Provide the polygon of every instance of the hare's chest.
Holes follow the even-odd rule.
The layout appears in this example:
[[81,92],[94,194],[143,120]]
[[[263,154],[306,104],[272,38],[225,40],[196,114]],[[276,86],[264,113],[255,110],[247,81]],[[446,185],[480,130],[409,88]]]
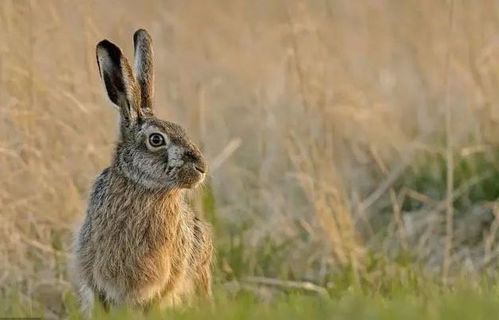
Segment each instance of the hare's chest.
[[148,300],[158,294],[164,287],[168,281],[171,270],[171,262],[169,258],[170,246],[166,229],[158,225],[158,221],[139,221],[132,219],[125,221],[116,220],[111,224],[102,229],[95,236],[96,246],[94,270],[93,274],[97,286],[115,301],[127,301],[131,299],[138,303]]

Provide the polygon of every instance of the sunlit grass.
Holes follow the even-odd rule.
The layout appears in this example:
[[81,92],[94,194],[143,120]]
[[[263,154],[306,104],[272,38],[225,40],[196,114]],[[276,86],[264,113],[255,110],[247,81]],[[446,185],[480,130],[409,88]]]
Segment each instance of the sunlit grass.
[[[348,276],[338,276],[336,285],[329,287],[327,295],[318,295],[312,292],[297,290],[256,287],[249,287],[235,291],[220,284],[216,286],[214,298],[211,302],[201,302],[189,307],[172,310],[162,310],[152,309],[146,314],[132,310],[118,309],[105,313],[101,308],[96,308],[93,318],[98,319],[270,319],[324,319],[328,318],[353,320],[360,319],[436,319],[495,319],[499,311],[499,288],[494,280],[471,280],[465,277],[460,277],[451,285],[444,286],[436,280],[422,277],[419,273],[403,268],[392,274],[386,274],[383,278],[357,283],[342,283],[340,278],[348,279]],[[51,317],[47,312],[25,305],[16,294],[9,296],[1,296],[0,315],[10,317]],[[72,295],[68,292],[65,297],[66,312],[69,319],[82,319]]]

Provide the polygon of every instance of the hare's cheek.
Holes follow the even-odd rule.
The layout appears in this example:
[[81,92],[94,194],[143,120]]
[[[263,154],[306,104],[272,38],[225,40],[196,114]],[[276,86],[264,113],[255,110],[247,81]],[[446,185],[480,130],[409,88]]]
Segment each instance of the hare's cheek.
[[178,147],[178,146],[173,145],[168,148],[168,165],[171,167],[179,167],[181,166],[185,163],[182,159],[184,151],[182,147]]

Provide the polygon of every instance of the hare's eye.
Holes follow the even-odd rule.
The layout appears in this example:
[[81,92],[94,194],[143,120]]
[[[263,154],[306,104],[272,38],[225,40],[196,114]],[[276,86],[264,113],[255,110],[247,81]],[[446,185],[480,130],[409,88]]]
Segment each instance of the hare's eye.
[[152,147],[159,147],[165,145],[165,141],[164,137],[160,134],[156,133],[154,133],[149,136],[149,142]]

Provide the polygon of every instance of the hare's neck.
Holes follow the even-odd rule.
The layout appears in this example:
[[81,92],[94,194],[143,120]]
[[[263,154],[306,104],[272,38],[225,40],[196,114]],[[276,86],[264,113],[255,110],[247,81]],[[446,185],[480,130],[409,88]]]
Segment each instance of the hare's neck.
[[128,177],[120,170],[113,170],[111,180],[113,185],[113,189],[117,191],[116,195],[122,199],[115,199],[115,201],[120,201],[124,204],[128,203],[132,204],[133,211],[145,218],[145,216],[153,217],[159,215],[172,217],[182,215],[184,204],[183,194],[181,190],[169,190],[162,188],[149,188],[138,183]]
[[127,250],[133,251],[140,247],[149,248],[143,252],[159,252],[159,247],[180,241],[179,232],[189,216],[189,212],[183,201],[182,193],[178,191],[174,192],[147,188],[130,180],[125,176],[116,171],[111,173],[109,183],[105,215],[110,219],[104,219],[114,224],[119,220],[121,228],[117,229],[120,239],[128,239],[121,244]]

